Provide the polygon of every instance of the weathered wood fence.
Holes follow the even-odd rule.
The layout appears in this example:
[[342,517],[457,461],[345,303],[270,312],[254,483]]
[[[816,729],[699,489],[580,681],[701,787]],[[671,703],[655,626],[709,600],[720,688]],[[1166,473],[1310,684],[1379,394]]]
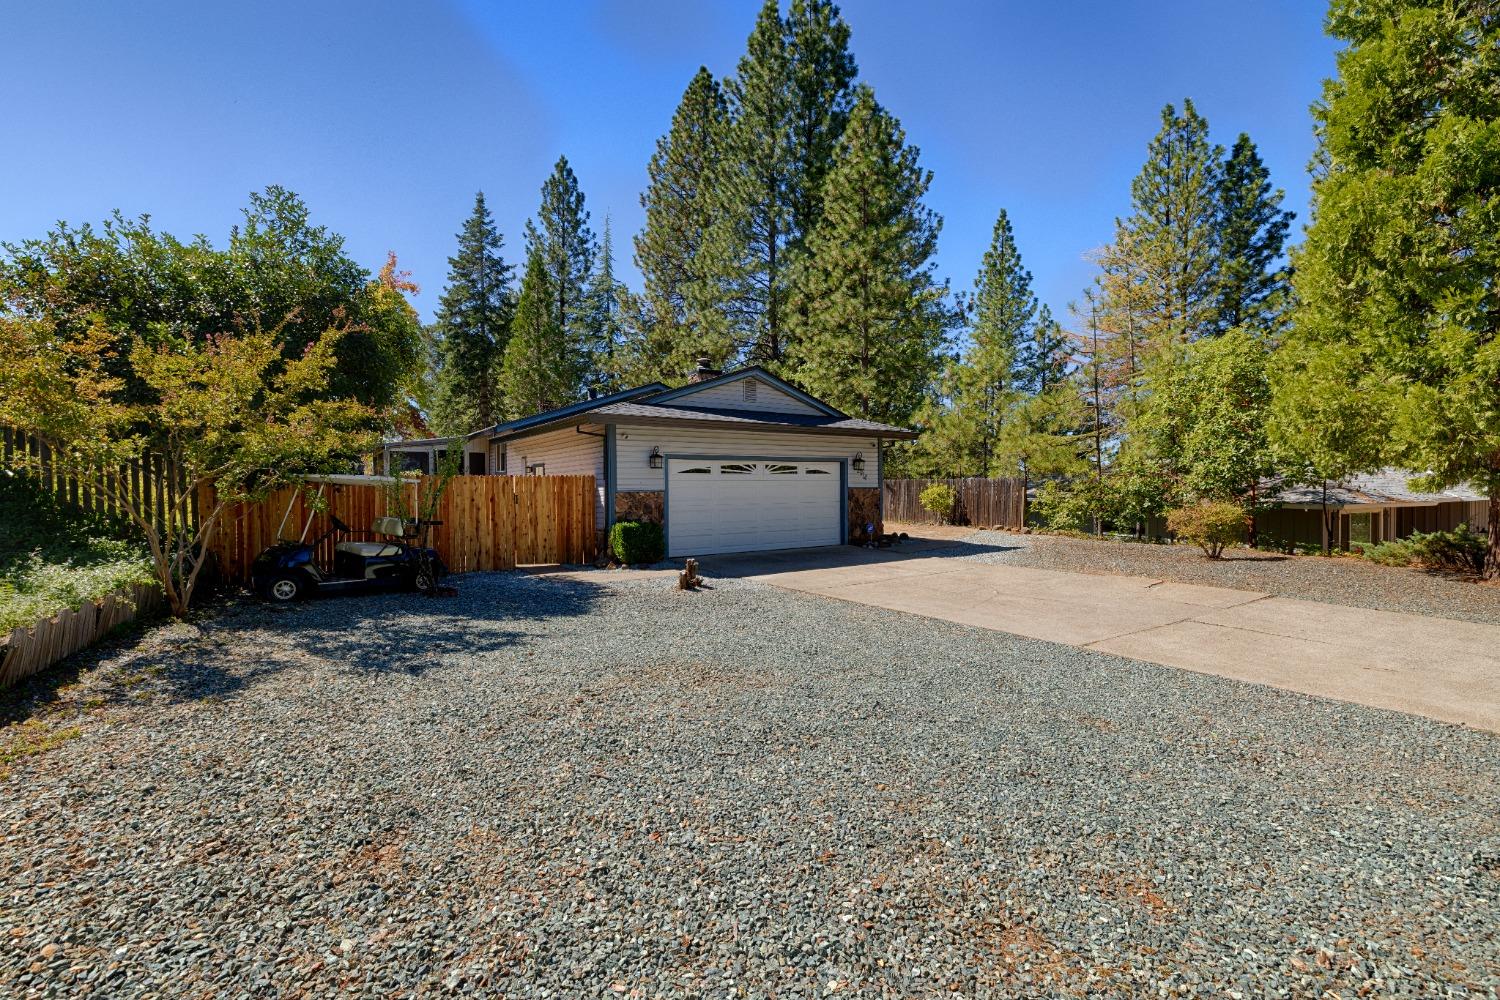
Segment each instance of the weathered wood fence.
[[7,635],[0,637],[0,688],[7,687],[96,642],[116,627],[144,614],[154,613],[162,604],[160,589],[154,584],[142,584],[129,587],[98,600],[84,602],[79,609],[62,611],[31,626],[18,627]]
[[1024,486],[1022,480],[1007,478],[958,478],[954,479],[887,479],[884,484],[884,518],[888,521],[935,524],[940,522],[939,516],[924,509],[919,502],[920,493],[929,485],[940,483],[953,487],[958,499],[952,519],[954,523],[991,527],[996,526],[1018,528],[1024,525]]
[[[179,511],[179,504],[187,494],[184,476],[163,456],[151,456],[107,470],[96,470],[63,453],[41,438],[17,429],[0,427],[0,459],[4,468],[27,472],[43,488],[52,492],[59,501],[82,510],[125,517],[124,502],[136,507],[160,530],[175,515],[180,518],[185,515],[189,524],[196,523],[196,497],[187,496],[187,504]],[[111,489],[100,489],[102,479]]]
[[[458,476],[451,479],[434,519],[445,522],[432,530],[431,543],[452,572],[508,569],[527,564],[581,564],[591,562],[598,552],[595,525],[596,488],[593,476]],[[386,490],[378,485],[329,484],[324,493],[325,510],[315,513],[309,498],[317,486],[280,490],[262,503],[235,506],[222,513],[207,544],[224,579],[248,584],[253,559],[281,535],[286,538],[314,540],[328,530],[331,514],[355,531],[367,532],[376,517],[403,512],[391,509]],[[406,514],[410,517],[413,492],[424,497],[436,480],[422,476],[406,488]],[[322,542],[315,556],[324,566],[332,562],[334,538]],[[211,510],[212,496],[199,497],[200,509]]]

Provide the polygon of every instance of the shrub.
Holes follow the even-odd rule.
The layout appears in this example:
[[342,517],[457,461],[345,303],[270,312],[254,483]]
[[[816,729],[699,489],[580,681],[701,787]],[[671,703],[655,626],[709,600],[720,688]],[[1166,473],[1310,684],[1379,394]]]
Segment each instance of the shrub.
[[941,483],[934,483],[922,490],[918,498],[919,504],[927,511],[937,515],[942,523],[948,523],[952,517],[958,500],[957,493],[951,486]]
[[1458,573],[1473,573],[1481,571],[1484,565],[1487,542],[1486,537],[1474,532],[1464,523],[1452,530],[1427,533],[1416,532],[1406,538],[1363,547],[1360,554],[1370,561],[1389,566],[1418,566],[1426,569]]
[[73,609],[128,585],[151,581],[150,562],[138,540],[129,540],[129,527],[109,517],[70,508],[26,477],[0,470],[0,637],[19,626],[29,626],[64,609]]
[[652,522],[622,521],[614,524],[610,530],[609,539],[610,549],[620,562],[629,565],[659,562],[664,556],[664,538],[661,526]]
[[1240,540],[1243,536],[1246,520],[1245,510],[1236,504],[1222,501],[1201,501],[1194,504],[1167,511],[1167,526],[1173,533],[1198,545],[1210,559],[1219,559],[1226,546]]

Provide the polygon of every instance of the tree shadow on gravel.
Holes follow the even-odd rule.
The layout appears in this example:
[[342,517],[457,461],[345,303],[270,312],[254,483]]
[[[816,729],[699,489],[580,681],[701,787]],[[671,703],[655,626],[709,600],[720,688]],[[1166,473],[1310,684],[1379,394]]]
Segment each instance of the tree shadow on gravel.
[[[457,578],[458,596],[428,599],[411,593],[316,599],[289,606],[270,605],[253,598],[224,601],[198,619],[196,635],[174,643],[155,643],[126,653],[131,667],[93,686],[99,703],[123,702],[150,693],[174,702],[230,699],[256,684],[288,670],[419,677],[445,667],[452,657],[481,656],[526,644],[536,639],[536,627],[551,619],[589,614],[608,591],[603,587],[578,580],[539,580],[514,574],[478,574]],[[62,665],[58,675],[77,678],[79,670]]]

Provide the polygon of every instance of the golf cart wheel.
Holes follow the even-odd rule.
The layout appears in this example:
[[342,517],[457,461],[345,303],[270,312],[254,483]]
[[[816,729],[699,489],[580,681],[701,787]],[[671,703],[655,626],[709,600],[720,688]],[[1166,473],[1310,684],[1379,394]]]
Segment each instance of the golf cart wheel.
[[415,589],[422,593],[428,593],[435,589],[437,582],[435,568],[428,566],[423,566],[417,570],[414,580]]
[[296,577],[283,575],[273,578],[265,589],[265,596],[274,603],[288,603],[296,600],[303,595],[303,582]]

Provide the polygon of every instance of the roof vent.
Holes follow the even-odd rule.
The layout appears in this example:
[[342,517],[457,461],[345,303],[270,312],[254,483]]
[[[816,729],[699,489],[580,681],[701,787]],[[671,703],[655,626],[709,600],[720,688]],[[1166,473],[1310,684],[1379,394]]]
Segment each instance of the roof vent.
[[751,403],[755,402],[757,398],[757,392],[758,380],[751,378],[747,378],[742,381],[742,401]]
[[719,370],[711,367],[711,359],[707,356],[700,356],[697,360],[697,367],[688,380],[689,383],[701,383],[718,377],[723,373]]

